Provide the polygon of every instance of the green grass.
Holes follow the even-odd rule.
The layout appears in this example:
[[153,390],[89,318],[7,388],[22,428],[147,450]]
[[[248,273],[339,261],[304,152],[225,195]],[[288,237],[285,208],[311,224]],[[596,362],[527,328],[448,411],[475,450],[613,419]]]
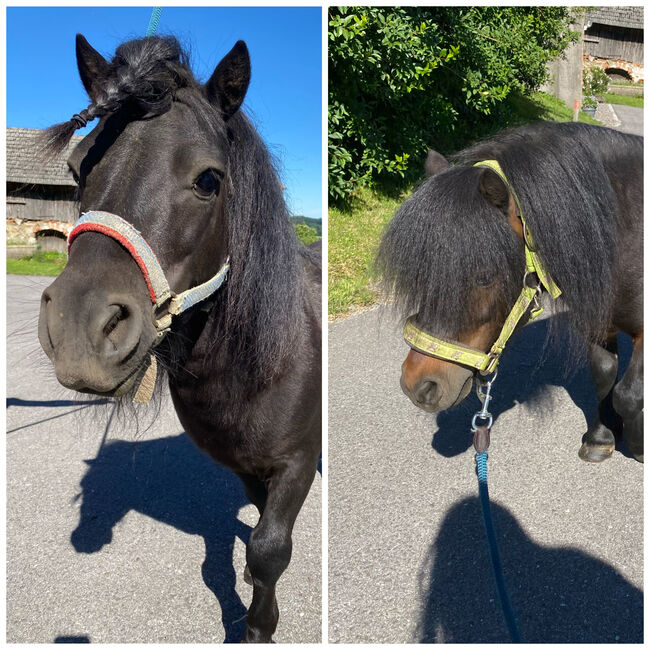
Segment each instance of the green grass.
[[39,251],[30,256],[19,259],[7,259],[7,274],[28,275],[56,276],[60,274],[67,262],[67,255],[63,253],[51,252],[41,252]]
[[610,86],[630,86],[643,87],[643,84],[629,80],[624,80],[620,79],[622,80],[610,81]]
[[[525,97],[517,94],[509,100],[513,116],[508,126],[517,126],[539,120],[564,122],[573,120],[573,109],[559,99],[545,93],[537,92]],[[578,121],[598,125],[602,123],[581,111],[578,115]]]
[[[382,231],[398,207],[410,192],[408,187],[399,198],[387,196],[375,190],[361,189],[356,195],[352,207],[345,209],[330,208],[328,212],[328,313],[334,317],[344,315],[354,308],[372,305],[377,301],[378,292],[372,285],[370,267],[375,255]],[[542,93],[535,93],[528,97],[514,97],[511,101],[511,118],[506,126],[516,126],[538,120],[566,122],[572,119],[573,111],[560,100]],[[581,112],[578,117],[581,122],[601,124],[596,120]]]
[[367,189],[361,189],[357,194],[354,206],[348,210],[332,208],[328,211],[328,309],[331,316],[340,315],[355,306],[371,305],[377,300],[377,293],[371,286],[370,267],[383,229],[407,194],[397,198],[389,198]]
[[643,96],[628,96],[610,93],[604,93],[603,98],[604,102],[612,104],[616,104],[643,108],[644,104],[644,100]]

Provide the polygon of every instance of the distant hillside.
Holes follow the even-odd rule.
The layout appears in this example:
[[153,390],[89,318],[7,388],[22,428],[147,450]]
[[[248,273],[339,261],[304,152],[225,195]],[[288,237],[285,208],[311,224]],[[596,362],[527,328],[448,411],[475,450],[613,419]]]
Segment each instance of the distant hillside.
[[317,233],[319,237],[322,237],[322,220],[320,219],[310,218],[302,216],[291,216],[290,221],[294,224],[304,224],[314,229]]

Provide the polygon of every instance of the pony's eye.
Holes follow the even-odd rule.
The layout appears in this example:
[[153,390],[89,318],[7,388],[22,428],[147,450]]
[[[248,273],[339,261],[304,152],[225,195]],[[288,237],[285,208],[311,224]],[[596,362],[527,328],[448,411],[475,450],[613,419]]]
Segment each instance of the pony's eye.
[[208,169],[200,174],[194,182],[192,187],[197,195],[202,198],[208,198],[219,193],[220,187],[220,179],[217,171],[213,169]]

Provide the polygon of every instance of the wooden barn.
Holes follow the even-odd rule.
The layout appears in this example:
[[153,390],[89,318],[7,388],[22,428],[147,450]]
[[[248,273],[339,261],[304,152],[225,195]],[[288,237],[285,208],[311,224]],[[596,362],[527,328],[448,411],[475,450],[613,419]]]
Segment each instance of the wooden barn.
[[70,151],[84,136],[74,136],[67,150],[51,161],[45,162],[40,153],[39,137],[43,131],[34,129],[6,128],[6,204],[7,242],[35,245],[45,250],[66,251],[66,238],[77,216],[76,185],[66,163]]
[[642,82],[644,78],[643,55],[643,6],[628,6],[626,7],[599,7],[588,10],[586,15],[584,37],[584,59],[586,65],[597,65],[603,68],[613,81],[626,81]]

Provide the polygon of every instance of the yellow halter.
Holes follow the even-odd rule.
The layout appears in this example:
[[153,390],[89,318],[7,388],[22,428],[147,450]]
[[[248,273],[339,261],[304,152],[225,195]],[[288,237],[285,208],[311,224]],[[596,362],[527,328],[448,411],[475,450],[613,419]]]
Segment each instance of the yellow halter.
[[[420,329],[413,322],[413,315],[407,319],[404,329],[404,338],[411,348],[424,354],[473,368],[485,375],[495,371],[504,348],[519,322],[534,301],[534,307],[530,314],[530,321],[543,312],[538,300],[542,285],[552,298],[556,299],[562,292],[549,276],[534,248],[532,239],[526,225],[519,200],[514,190],[507,180],[497,160],[486,160],[473,165],[488,167],[500,176],[510,191],[516,203],[523,228],[526,265],[522,291],[506,319],[498,338],[487,353],[460,343],[446,341],[435,337]],[[539,281],[533,286],[528,286],[527,277],[536,275]]]

